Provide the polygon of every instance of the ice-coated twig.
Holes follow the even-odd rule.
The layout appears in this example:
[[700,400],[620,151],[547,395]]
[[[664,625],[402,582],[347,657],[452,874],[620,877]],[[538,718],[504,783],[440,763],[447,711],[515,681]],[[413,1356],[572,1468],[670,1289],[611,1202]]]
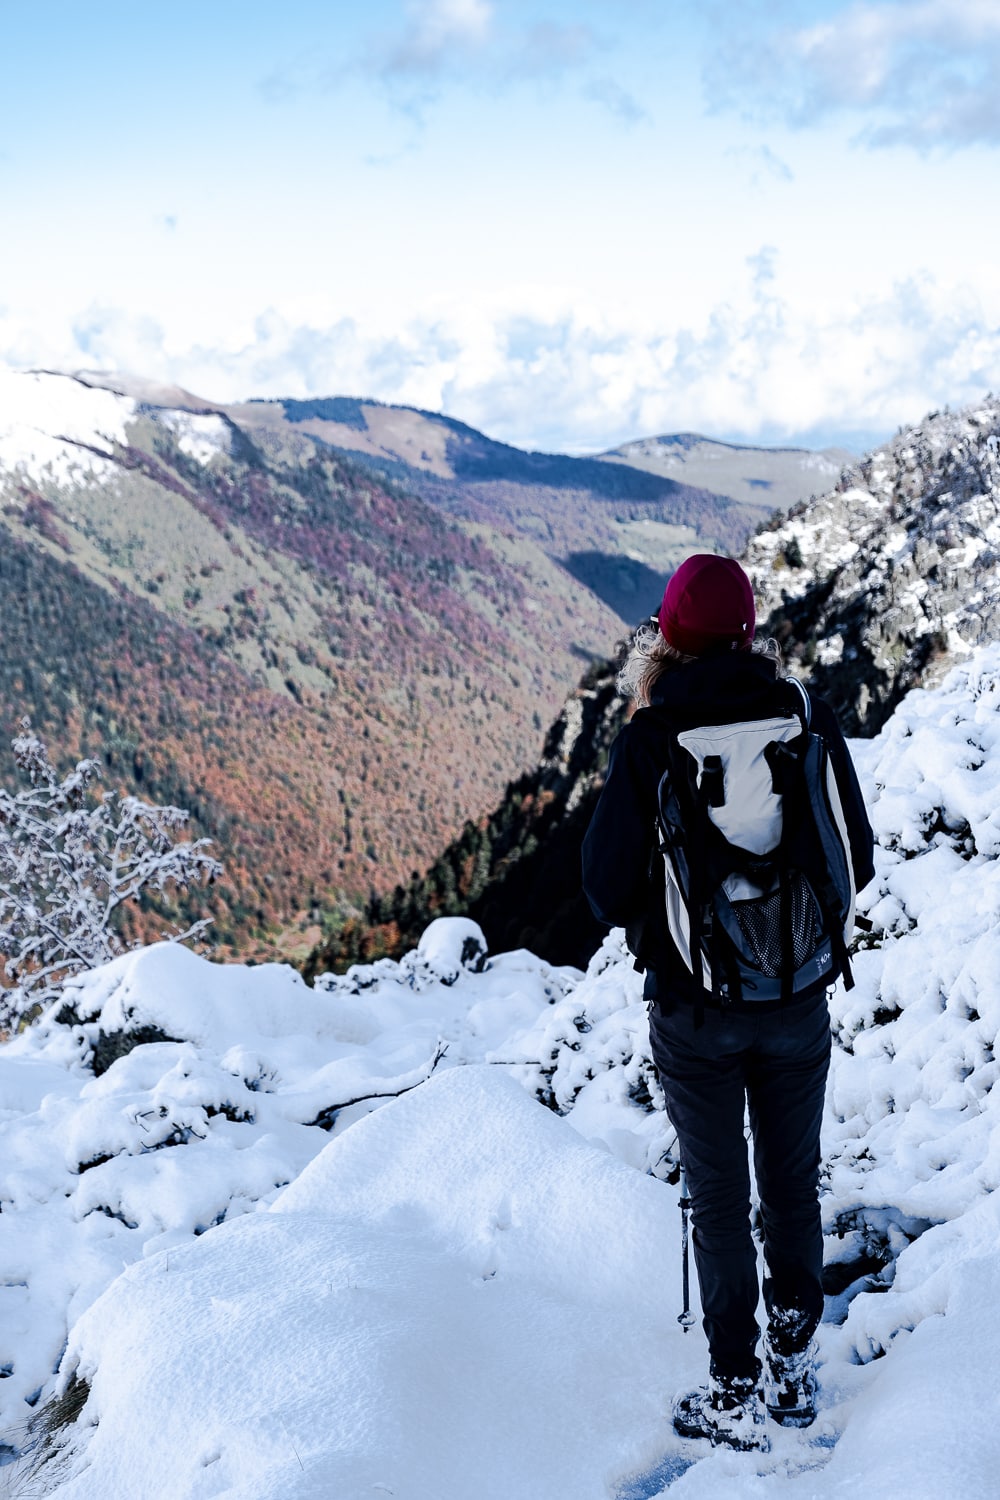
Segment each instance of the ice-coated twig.
[[[82,760],[62,781],[56,776],[43,741],[32,733],[29,721],[22,720],[20,734],[13,740],[14,759],[30,785],[17,793],[0,788],[0,948],[8,986],[0,992],[0,1027],[9,1027],[25,1014],[56,999],[65,978],[114,959],[127,949],[116,927],[118,909],[146,895],[218,878],[223,868],[209,852],[209,839],[173,842],[189,819],[184,809],[147,803],[138,798],[95,789],[102,768],[95,760]],[[211,921],[202,917],[182,932],[165,932],[163,936],[179,942],[199,937]]]

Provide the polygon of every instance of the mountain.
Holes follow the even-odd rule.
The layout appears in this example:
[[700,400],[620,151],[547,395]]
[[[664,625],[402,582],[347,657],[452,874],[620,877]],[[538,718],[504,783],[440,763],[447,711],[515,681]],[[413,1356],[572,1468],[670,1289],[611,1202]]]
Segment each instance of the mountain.
[[[215,839],[228,872],[207,903],[225,943],[271,951],[280,933],[307,949],[318,936],[318,913],[349,910],[426,864],[468,817],[496,801],[512,771],[532,761],[543,729],[585,660],[604,652],[620,626],[611,612],[528,539],[457,518],[361,468],[304,433],[275,437],[265,428],[242,427],[224,412],[154,404],[55,374],[0,376],[0,598],[0,724],[11,732],[25,713],[50,742],[57,762],[91,753],[105,762],[107,783],[191,808],[196,830]],[[0,772],[12,776],[10,754],[0,754]]]
[[[623,626],[654,607],[669,567],[694,547],[738,546],[771,509],[617,462],[520,452],[445,416],[345,398],[221,404],[135,376],[0,374],[0,615],[5,647],[0,666],[0,732],[29,715],[60,760],[93,753],[105,763],[107,783],[191,809],[196,832],[215,839],[228,876],[206,899],[228,950],[309,952],[326,924],[334,929],[422,869],[536,760],[539,741],[584,663],[605,657]],[[5,732],[0,733],[0,776],[13,775]]]
[[767,448],[727,443],[688,432],[636,440],[599,456],[605,461],[626,464],[645,472],[719,493],[754,511],[764,504],[773,510],[785,510],[815,494],[824,492],[856,458],[846,449],[831,448],[818,451],[795,448]]
[[[910,687],[938,681],[946,669],[978,643],[1000,638],[1000,403],[991,399],[961,414],[935,413],[845,471],[833,491],[797,507],[750,540],[744,557],[760,603],[759,632],[777,636],[792,671],[832,701],[846,733],[874,735]],[[611,742],[625,718],[626,707],[614,691],[615,662],[593,663],[553,724],[539,765],[514,782],[490,816],[469,823],[422,876],[369,904],[366,916],[310,955],[305,970],[310,975],[382,953],[396,955],[414,942],[428,919],[464,912],[482,923],[490,941],[501,947],[526,945],[552,962],[584,965],[601,937],[579,885],[580,845],[599,793]]]
[[[533,539],[631,626],[655,605],[664,579],[692,550],[740,551],[751,532],[775,511],[823,488],[850,454],[813,454],[799,450],[736,449],[701,438],[689,472],[656,465],[636,442],[610,455],[584,457],[528,452],[494,440],[453,418],[415,409],[340,397],[327,400],[256,402],[228,410],[240,421],[268,421],[276,431],[294,426],[405,486],[450,513],[491,526],[502,526]],[[686,438],[651,440],[655,443],[686,445]]]
[[744,557],[762,605],[761,625],[779,638],[791,667],[833,702],[848,733],[874,734],[910,686],[937,681],[950,664],[978,643],[1000,638],[1000,399],[991,397],[961,412],[937,411],[844,471],[837,484],[820,499],[796,506],[786,519],[752,538]]
[[[295,457],[306,439],[329,448],[466,523],[503,530],[533,542],[608,605],[629,627],[655,606],[665,576],[692,550],[740,551],[753,530],[783,508],[826,487],[850,455],[834,450],[819,454],[793,449],[742,448],[684,435],[629,444],[611,454],[584,457],[528,452],[492,439],[456,419],[418,409],[346,397],[305,400],[252,401],[210,408],[250,433],[261,451]],[[108,381],[143,400],[195,411],[209,410],[209,404],[175,387],[159,388],[147,381],[85,373],[88,382]]]

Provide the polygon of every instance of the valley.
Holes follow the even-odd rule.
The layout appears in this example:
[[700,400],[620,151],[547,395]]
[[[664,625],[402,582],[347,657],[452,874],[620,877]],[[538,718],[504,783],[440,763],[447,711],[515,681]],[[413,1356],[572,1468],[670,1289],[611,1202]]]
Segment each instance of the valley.
[[693,548],[739,548],[773,508],[737,492],[764,465],[801,464],[803,456],[731,449],[719,471],[732,495],[618,460],[528,453],[491,440],[452,418],[346,398],[223,405],[136,378],[7,372],[0,379],[0,611],[5,647],[0,676],[0,769],[10,778],[9,740],[24,715],[48,741],[56,764],[94,754],[104,767],[106,785],[190,809],[194,834],[214,838],[227,876],[186,915],[212,915],[220,955],[304,957],[318,942],[354,924],[365,906],[420,876],[466,825],[500,803],[509,780],[532,771],[546,732],[583,669],[604,659],[628,625],[655,607],[665,574]]
[[[1000,627],[1000,401],[991,398],[962,413],[934,413],[842,472],[833,490],[802,503],[751,538],[743,556],[758,598],[758,633],[777,637],[788,669],[832,702],[847,733],[867,737],[877,734],[910,688],[934,685],[974,648],[994,640]],[[410,948],[434,915],[466,914],[480,922],[497,948],[526,946],[554,962],[584,967],[604,932],[590,912],[579,885],[580,846],[600,790],[611,744],[625,717],[627,707],[614,691],[615,660],[590,666],[550,730],[537,766],[511,782],[501,802],[486,816],[469,823],[422,877],[370,903],[364,921],[353,921],[308,959],[308,973]]]

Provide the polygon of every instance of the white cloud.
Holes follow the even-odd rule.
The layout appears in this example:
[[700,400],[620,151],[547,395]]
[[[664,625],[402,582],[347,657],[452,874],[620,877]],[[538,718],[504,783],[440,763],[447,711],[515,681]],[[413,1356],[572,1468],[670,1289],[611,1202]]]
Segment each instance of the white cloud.
[[719,50],[707,73],[710,92],[717,104],[738,104],[769,118],[779,117],[796,127],[812,125],[840,112],[862,120],[860,138],[869,145],[909,144],[921,149],[1000,143],[1000,4],[995,0],[884,0],[877,4],[859,0],[819,23],[751,31],[738,27]]
[[775,250],[765,247],[748,260],[746,282],[702,317],[612,318],[580,308],[544,315],[457,305],[445,316],[378,329],[345,317],[314,327],[270,309],[239,337],[212,347],[174,342],[161,325],[108,308],[92,307],[77,322],[73,340],[54,336],[45,344],[0,314],[0,360],[18,366],[115,368],[182,385],[210,399],[233,400],[249,396],[359,395],[448,412],[508,442],[557,451],[597,451],[633,437],[683,430],[763,442],[872,440],[942,404],[963,405],[1000,386],[1000,308],[988,308],[971,289],[941,284],[928,276],[904,279],[882,298],[830,301],[821,312],[807,298],[794,302],[778,290]]
[[391,81],[403,78],[424,79],[471,72],[508,80],[544,76],[574,70],[588,63],[599,49],[598,38],[589,26],[579,23],[565,23],[544,18],[525,25],[498,22],[495,7],[486,0],[410,0],[402,28],[371,39],[363,63],[364,69]]
[[303,59],[289,65],[279,65],[259,86],[269,103],[279,104],[304,91],[339,89],[358,77],[383,88],[394,105],[419,124],[446,86],[465,83],[497,89],[517,83],[579,76],[583,96],[630,125],[647,114],[622,83],[602,69],[594,72],[614,43],[584,23],[542,18],[524,21],[507,10],[501,14],[491,0],[409,0],[396,26],[372,33],[357,55],[332,61]]
[[507,54],[501,65],[510,77],[532,77],[576,69],[588,63],[601,48],[598,39],[590,27],[579,23],[567,24],[541,20],[519,33],[513,33],[509,39]]
[[370,60],[374,67],[387,74],[417,74],[436,73],[456,58],[479,51],[490,44],[493,32],[494,8],[487,0],[414,0],[408,5],[406,22],[400,34],[384,39],[372,48]]
[[648,112],[640,106],[633,96],[612,78],[607,76],[599,76],[591,79],[584,87],[584,96],[605,106],[610,112],[629,124],[634,124],[649,119]]

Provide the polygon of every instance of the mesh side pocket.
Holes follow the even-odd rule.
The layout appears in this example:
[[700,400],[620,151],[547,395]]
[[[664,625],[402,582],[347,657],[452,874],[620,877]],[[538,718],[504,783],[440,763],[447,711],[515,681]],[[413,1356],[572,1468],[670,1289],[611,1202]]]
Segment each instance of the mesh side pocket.
[[[770,894],[733,903],[733,911],[755,966],[765,977],[779,977],[783,968],[780,889]],[[823,926],[817,902],[805,878],[797,873],[791,876],[791,918],[793,945],[793,968],[797,970],[813,955],[823,936]]]

